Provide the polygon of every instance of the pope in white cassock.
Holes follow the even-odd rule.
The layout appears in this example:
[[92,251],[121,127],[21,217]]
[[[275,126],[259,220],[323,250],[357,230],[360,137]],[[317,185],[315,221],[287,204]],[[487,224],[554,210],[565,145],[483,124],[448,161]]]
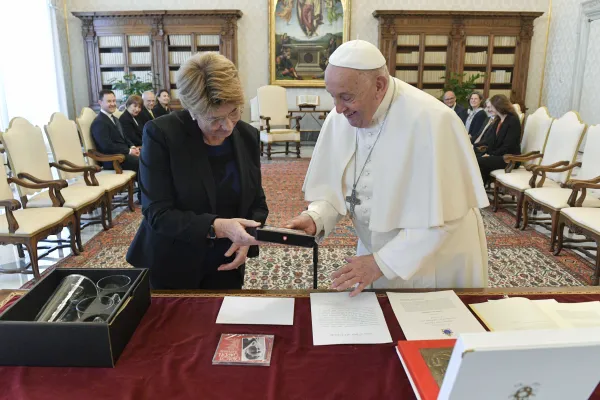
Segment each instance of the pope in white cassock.
[[309,234],[327,236],[342,217],[349,214],[359,239],[356,257],[349,258],[346,265],[333,273],[333,289],[344,290],[353,287],[352,297],[371,284],[376,288],[455,288],[486,287],[488,280],[487,244],[479,208],[489,206],[476,159],[463,123],[454,111],[427,93],[389,75],[384,57],[374,45],[362,40],[345,42],[331,56],[325,74],[326,89],[334,99],[335,112],[329,113],[321,130],[304,183],[305,199],[311,202],[307,210],[287,224],[288,228],[300,229]]

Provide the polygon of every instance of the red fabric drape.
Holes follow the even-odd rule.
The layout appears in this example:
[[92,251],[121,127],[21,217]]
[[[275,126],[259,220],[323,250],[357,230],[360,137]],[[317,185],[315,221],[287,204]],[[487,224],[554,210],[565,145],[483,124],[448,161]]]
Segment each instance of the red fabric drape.
[[[154,297],[150,308],[114,368],[74,368],[0,367],[0,399],[88,399],[324,399],[411,399],[415,397],[394,348],[394,344],[370,345],[313,346],[309,298],[296,298],[294,326],[215,325],[215,321],[223,298],[209,297]],[[275,335],[274,349],[270,367],[244,366],[212,366],[212,358],[221,333],[262,333]],[[393,340],[402,340],[404,337],[387,298],[381,296],[380,300]],[[600,295],[580,295],[542,296],[536,295],[531,298],[556,298],[562,302],[572,302],[600,300]],[[460,296],[467,303],[475,303],[499,296]],[[593,398],[600,399],[600,390],[597,389]],[[481,373],[492,373],[493,367],[488,370]],[[4,347],[10,343],[0,343]]]

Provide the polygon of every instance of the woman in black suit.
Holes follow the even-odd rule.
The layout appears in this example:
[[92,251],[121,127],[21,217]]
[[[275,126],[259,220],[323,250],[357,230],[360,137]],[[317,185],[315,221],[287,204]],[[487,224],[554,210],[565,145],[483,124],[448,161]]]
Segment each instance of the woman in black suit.
[[474,137],[480,132],[483,126],[487,119],[487,115],[483,108],[483,95],[479,92],[476,91],[471,93],[469,97],[469,114],[465,121],[465,126],[472,142],[474,141]]
[[243,285],[245,258],[258,256],[258,242],[246,230],[263,225],[269,213],[261,181],[258,133],[254,127],[240,120],[244,101],[242,88],[235,65],[224,56],[214,53],[193,55],[179,70],[177,79],[181,103],[185,109],[148,122],[144,131],[144,144],[140,158],[140,188],[142,192],[144,218],[127,255],[128,262],[137,267],[150,268],[150,282],[154,289],[240,289]]
[[157,98],[157,104],[153,107],[152,111],[155,118],[171,113],[171,110],[169,106],[170,100],[169,92],[165,89],[161,89],[158,93]]
[[128,97],[126,104],[126,109],[119,118],[119,121],[123,131],[123,133],[134,145],[138,147],[142,146],[142,137],[143,127],[137,118],[141,111],[143,106],[143,101],[141,97],[137,95],[132,95]]
[[490,99],[491,109],[496,117],[492,127],[492,134],[485,135],[484,142],[481,146],[476,148],[477,159],[482,177],[485,184],[489,180],[489,176],[492,170],[505,168],[506,166],[503,156],[507,154],[520,155],[521,125],[512,105],[506,96],[502,95],[495,95]]

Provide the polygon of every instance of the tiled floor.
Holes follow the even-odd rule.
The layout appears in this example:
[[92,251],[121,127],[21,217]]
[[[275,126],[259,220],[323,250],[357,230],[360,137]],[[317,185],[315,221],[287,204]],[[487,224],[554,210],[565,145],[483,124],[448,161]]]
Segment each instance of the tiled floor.
[[[7,269],[12,269],[24,266],[29,263],[29,257],[25,250],[25,258],[19,259],[16,247],[11,245],[0,246],[0,268]],[[4,273],[0,273],[0,289],[18,289],[25,283],[34,278],[32,273],[25,274],[17,273],[10,274]],[[71,254],[70,248],[55,251],[39,261],[40,273],[63,258]],[[84,245],[102,230],[102,226],[98,224],[86,227],[82,232],[82,241]],[[311,157],[314,147],[308,144],[302,144],[301,151],[301,157]],[[272,158],[295,158],[295,155],[275,154]],[[113,211],[113,219],[122,212],[123,208]],[[63,238],[68,238],[68,230],[65,228],[61,234]],[[281,151],[281,149],[274,146],[274,151]],[[265,155],[260,161],[267,162]],[[85,252],[80,256],[85,257]],[[51,240],[57,237],[50,237]]]

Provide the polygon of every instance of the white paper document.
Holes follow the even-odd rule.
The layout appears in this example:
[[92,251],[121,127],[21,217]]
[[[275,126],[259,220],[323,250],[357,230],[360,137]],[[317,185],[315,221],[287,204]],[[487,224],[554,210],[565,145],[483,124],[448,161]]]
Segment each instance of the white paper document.
[[225,296],[216,321],[217,324],[240,324],[263,325],[293,325],[294,315],[294,298],[242,297]]
[[392,342],[391,336],[384,317],[382,310],[375,294],[364,292],[355,297],[350,297],[346,291],[338,293],[310,293],[313,339],[313,345],[356,344],[369,344],[388,343]]
[[460,299],[452,290],[445,291],[422,293],[398,293],[386,292],[389,300],[398,321],[407,340],[423,340],[456,338],[459,334],[484,332],[486,331]]

